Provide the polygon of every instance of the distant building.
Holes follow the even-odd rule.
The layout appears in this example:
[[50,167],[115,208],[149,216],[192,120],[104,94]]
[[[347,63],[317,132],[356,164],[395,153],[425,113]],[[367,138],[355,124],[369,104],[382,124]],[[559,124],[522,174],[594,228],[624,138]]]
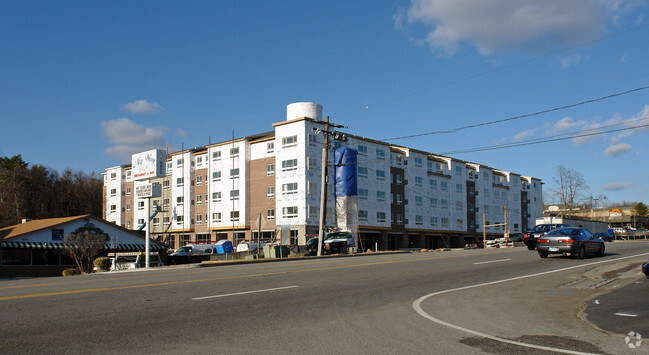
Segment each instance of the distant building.
[[[290,225],[291,244],[305,244],[308,235],[318,234],[323,136],[316,129],[323,130],[322,107],[314,103],[294,103],[287,106],[287,120],[273,124],[273,131],[167,154],[166,176],[149,180],[162,184],[162,194],[160,198],[138,199],[135,195],[135,185],[130,164],[107,168],[104,174],[104,218],[128,229],[137,230],[149,219],[155,204],[163,210],[153,219],[150,227],[153,238],[176,247],[192,242],[204,242],[228,239],[236,243],[256,237],[255,221],[260,213],[266,221],[262,234],[263,239],[271,240],[279,226]],[[487,225],[505,223],[504,206],[508,207],[510,233],[521,232],[534,225],[535,218],[542,216],[542,182],[536,178],[415,149],[353,135],[345,134],[346,141],[330,139],[330,148],[345,146],[358,150],[358,206],[359,234],[363,249],[381,249],[458,247],[482,234],[483,214]],[[327,226],[334,226],[333,168],[330,168],[327,202]],[[488,234],[502,236],[505,227],[487,227]]]
[[[76,263],[63,252],[64,246],[62,238],[82,227],[100,228],[102,232],[107,234],[109,238],[106,242],[104,252],[139,251],[145,251],[145,239],[139,234],[91,215],[79,216],[26,221],[22,223],[0,229],[0,276],[44,276],[61,275],[62,270],[67,267],[76,267]],[[152,242],[149,248],[153,251],[164,251],[167,247],[156,242]]]

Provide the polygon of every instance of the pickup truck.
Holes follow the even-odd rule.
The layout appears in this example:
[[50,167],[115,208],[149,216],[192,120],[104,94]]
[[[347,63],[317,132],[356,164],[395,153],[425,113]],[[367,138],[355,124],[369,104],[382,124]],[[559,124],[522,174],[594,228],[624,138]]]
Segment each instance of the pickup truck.
[[324,254],[329,254],[340,253],[344,251],[350,247],[355,247],[354,239],[351,233],[347,232],[334,232],[327,234],[324,240]]

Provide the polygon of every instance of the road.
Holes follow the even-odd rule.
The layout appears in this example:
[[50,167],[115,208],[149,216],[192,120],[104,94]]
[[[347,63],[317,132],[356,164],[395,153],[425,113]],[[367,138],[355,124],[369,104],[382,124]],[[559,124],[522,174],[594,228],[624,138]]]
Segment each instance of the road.
[[317,259],[199,268],[189,268],[98,274],[64,278],[43,278],[0,281],[0,353],[235,353],[414,353],[463,353],[547,354],[564,350],[589,353],[633,353],[624,340],[625,334],[601,330],[587,322],[584,307],[595,297],[638,280],[639,263],[649,258],[649,241],[608,242],[606,257],[580,260],[557,256],[542,259],[534,252],[521,248],[411,253]]

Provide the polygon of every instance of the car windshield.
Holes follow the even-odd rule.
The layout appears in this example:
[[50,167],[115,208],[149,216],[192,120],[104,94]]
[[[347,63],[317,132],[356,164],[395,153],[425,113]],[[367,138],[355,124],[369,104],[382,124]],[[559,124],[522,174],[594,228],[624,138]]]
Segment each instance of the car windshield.
[[334,239],[347,238],[348,236],[348,234],[344,232],[338,232],[334,233],[328,234],[326,239]]
[[579,229],[569,229],[564,228],[560,229],[556,229],[548,234],[548,236],[578,236],[579,234]]

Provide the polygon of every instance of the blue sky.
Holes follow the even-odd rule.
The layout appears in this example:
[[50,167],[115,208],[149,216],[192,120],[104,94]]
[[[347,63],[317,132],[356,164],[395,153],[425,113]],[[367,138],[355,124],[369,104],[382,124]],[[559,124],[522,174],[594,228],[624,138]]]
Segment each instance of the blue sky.
[[[557,165],[562,164],[582,172],[593,196],[607,196],[607,203],[626,201],[649,201],[649,127],[649,118],[649,4],[645,1],[593,0],[559,0],[301,1],[3,1],[0,5],[0,119],[0,157],[21,154],[26,162],[62,169],[102,172],[107,167],[130,162],[130,155],[153,147],[174,150],[228,140],[234,131],[236,137],[272,130],[271,124],[285,120],[287,104],[299,101],[319,102],[334,122],[348,126],[349,133],[455,157],[542,179],[546,191],[553,189]],[[514,143],[521,145],[504,149],[462,151]],[[481,125],[448,133],[427,134],[474,125]],[[530,145],[530,140],[549,140],[562,137],[568,138]]]

